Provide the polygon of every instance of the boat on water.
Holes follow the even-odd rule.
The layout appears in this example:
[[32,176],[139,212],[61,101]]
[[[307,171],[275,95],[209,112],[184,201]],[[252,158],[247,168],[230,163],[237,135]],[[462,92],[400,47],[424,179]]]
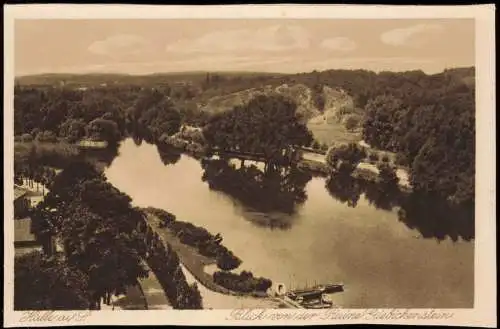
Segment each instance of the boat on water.
[[316,294],[325,293],[332,293],[343,292],[344,290],[344,285],[343,283],[340,283],[336,284],[322,284],[311,287],[313,288],[299,289],[295,289],[290,291],[291,294],[300,295]]
[[302,307],[308,309],[321,309],[332,308],[333,302],[329,296],[322,294],[318,298],[314,298],[310,299],[302,297],[302,296],[298,297],[295,301]]
[[343,292],[344,290],[344,284],[340,283],[339,284],[335,284],[319,285],[314,287],[313,289],[316,289],[325,293],[330,293]]

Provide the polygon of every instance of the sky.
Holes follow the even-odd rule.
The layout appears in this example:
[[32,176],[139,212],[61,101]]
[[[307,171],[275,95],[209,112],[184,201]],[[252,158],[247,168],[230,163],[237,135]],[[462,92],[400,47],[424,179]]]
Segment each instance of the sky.
[[429,74],[437,73],[447,68],[474,66],[475,60],[474,21],[470,19],[428,19],[424,20],[404,19],[297,19],[293,20],[279,19],[219,19],[215,20],[155,19],[130,20],[122,19],[16,19],[14,27],[15,76],[45,73],[112,73],[145,74],[164,72],[207,71],[244,71],[293,73],[332,69],[364,69],[376,71],[395,71],[422,70]]

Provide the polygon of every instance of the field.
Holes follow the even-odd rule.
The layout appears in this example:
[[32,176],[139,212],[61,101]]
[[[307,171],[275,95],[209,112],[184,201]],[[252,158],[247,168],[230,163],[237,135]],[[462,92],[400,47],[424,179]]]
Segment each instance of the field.
[[350,132],[344,127],[342,123],[334,122],[329,122],[328,124],[322,123],[309,123],[308,127],[311,131],[316,139],[321,143],[325,143],[328,145],[335,143],[340,143],[359,142],[362,138],[360,132]]

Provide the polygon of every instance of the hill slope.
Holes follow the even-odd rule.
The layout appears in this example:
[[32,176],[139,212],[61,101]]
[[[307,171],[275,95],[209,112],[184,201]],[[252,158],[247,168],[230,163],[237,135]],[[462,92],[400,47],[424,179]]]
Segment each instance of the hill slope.
[[[216,113],[230,110],[236,106],[240,106],[246,104],[254,97],[258,95],[265,95],[278,94],[286,97],[292,100],[297,104],[299,112],[307,122],[308,127],[313,133],[319,142],[329,144],[333,141],[356,141],[360,140],[359,134],[347,130],[344,125],[344,119],[356,112],[353,100],[345,91],[324,86],[320,92],[315,91],[303,84],[282,84],[276,87],[269,85],[259,88],[252,88],[224,95],[212,97],[206,102],[200,102],[198,105],[199,109],[211,113]],[[318,105],[318,97],[321,101],[322,107]]]

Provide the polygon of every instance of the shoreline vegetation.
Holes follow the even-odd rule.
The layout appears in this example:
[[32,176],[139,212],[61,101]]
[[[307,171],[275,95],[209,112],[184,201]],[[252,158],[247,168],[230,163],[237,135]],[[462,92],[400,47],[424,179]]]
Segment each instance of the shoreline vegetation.
[[[169,147],[172,147],[198,160],[208,157],[210,153],[207,147],[199,142],[184,138],[180,136],[164,136],[157,142]],[[353,178],[363,179],[370,182],[380,182],[380,174],[372,169],[370,169],[385,162],[378,161],[376,162],[366,157],[365,161],[361,161],[359,166],[355,168],[351,174]],[[332,168],[325,162],[303,158],[302,158],[296,163],[296,167],[301,170],[316,176],[325,177],[325,178],[332,174]],[[404,183],[400,180],[397,181],[398,185],[403,192],[411,193],[412,187],[409,185]],[[401,166],[393,166],[394,170],[403,170],[406,174],[406,168]],[[382,151],[375,150],[371,150],[370,156],[379,152],[383,155]],[[327,152],[325,150],[323,153],[326,159]]]
[[[178,253],[180,261],[195,278],[208,289],[223,294],[239,296],[266,297],[271,297],[265,292],[272,286],[272,281],[264,278],[255,278],[246,271],[237,274],[232,271],[239,267],[241,261],[235,256],[225,247],[221,245],[222,237],[218,234],[214,236],[204,229],[187,222],[177,221],[174,215],[162,209],[148,207],[141,209],[146,216],[147,219],[158,235]],[[219,246],[220,252],[229,254],[230,262],[234,266],[228,267],[218,259],[219,255],[216,250],[208,251],[210,243],[212,244],[211,249],[218,249],[213,246]],[[216,264],[219,269],[211,275],[205,271],[205,267]],[[198,241],[194,242],[196,238]]]
[[[147,255],[174,308],[200,308],[202,303],[198,287],[188,285],[179,266],[179,257],[198,279],[219,290],[261,291],[272,283],[249,272],[230,274],[242,261],[221,245],[222,237],[168,215],[153,227],[154,231],[137,232],[135,225],[145,219],[140,210],[130,207],[130,197],[114,188],[103,175],[103,167],[109,166],[117,155],[119,142],[131,136],[138,145],[145,140],[161,149],[170,146],[199,160],[211,158],[210,150],[233,151],[259,155],[264,163],[264,174],[269,177],[297,168],[304,173],[327,177],[330,192],[345,197],[339,189],[353,189],[346,200],[354,205],[359,196],[358,188],[348,184],[355,178],[370,181],[384,186],[384,193],[402,183],[397,171],[407,167],[410,199],[422,200],[420,205],[407,211],[427,216],[417,211],[434,201],[442,213],[449,211],[445,204],[460,205],[473,210],[458,221],[436,216],[430,226],[445,224],[456,230],[461,225],[472,229],[468,237],[473,238],[475,198],[475,89],[473,67],[446,70],[439,74],[427,75],[421,71],[376,73],[362,70],[332,70],[274,77],[270,76],[234,77],[208,73],[188,78],[189,83],[178,83],[161,76],[118,83],[98,84],[99,75],[84,83],[61,83],[61,76],[56,83],[16,83],[14,90],[14,179],[24,178],[47,185],[50,192],[33,212],[35,233],[49,255],[53,235],[63,238],[67,261],[60,266],[79,270],[92,289],[78,300],[89,304],[91,309],[100,308],[100,298],[123,292],[126,285],[145,274],[140,263]],[[315,105],[301,103],[300,98],[273,92],[253,95],[247,102],[229,104],[228,108],[207,110],[203,104],[217,97],[263,85],[278,87],[286,84],[303,85],[314,94]],[[325,127],[328,118],[345,123],[349,132],[360,131],[360,137],[368,148],[351,139],[347,144],[323,145],[308,127],[308,121],[324,114]],[[282,191],[284,201],[296,201],[295,197],[279,179],[263,187],[260,183],[261,174],[249,167],[237,172],[223,163],[218,168],[224,172],[210,171],[209,184],[216,188],[225,188],[221,182],[229,177],[256,178],[247,185],[253,191]],[[353,100],[339,110],[326,104],[325,88],[338,88]],[[320,160],[297,159],[296,149],[310,147],[321,151]],[[222,271],[212,276],[204,271],[204,264],[216,264]],[[156,230],[166,236],[167,244],[158,245],[160,238]],[[161,160],[165,163],[176,159],[165,152]],[[55,178],[51,168],[64,168]],[[299,175],[289,175],[291,180],[303,181]],[[305,199],[301,189],[297,200]]]
[[[93,161],[77,157],[66,164],[58,175],[51,177],[49,184],[50,190],[45,197],[31,212],[31,229],[37,240],[42,246],[43,253],[41,257],[46,260],[55,257],[61,260],[61,266],[83,273],[81,278],[83,287],[77,293],[84,309],[101,309],[101,303],[110,305],[112,295],[118,296],[126,293],[127,287],[135,285],[140,279],[148,277],[148,270],[143,261],[147,261],[149,267],[160,283],[170,304],[176,309],[202,309],[202,300],[196,284],[188,284],[178,261],[179,257],[168,244],[158,243],[158,238],[147,229],[147,223],[138,209],[132,207],[130,197],[116,189],[106,178]],[[45,297],[43,309],[49,309],[59,303],[57,295]],[[32,309],[34,301],[27,299],[16,302],[16,309]],[[81,233],[82,227],[94,228],[101,234]],[[54,251],[54,241],[62,246],[62,250]],[[16,281],[15,291],[20,289],[21,282]],[[30,175],[34,172],[32,166],[26,175]],[[116,235],[115,239],[109,239],[109,234]],[[82,258],[87,261],[81,263]]]

